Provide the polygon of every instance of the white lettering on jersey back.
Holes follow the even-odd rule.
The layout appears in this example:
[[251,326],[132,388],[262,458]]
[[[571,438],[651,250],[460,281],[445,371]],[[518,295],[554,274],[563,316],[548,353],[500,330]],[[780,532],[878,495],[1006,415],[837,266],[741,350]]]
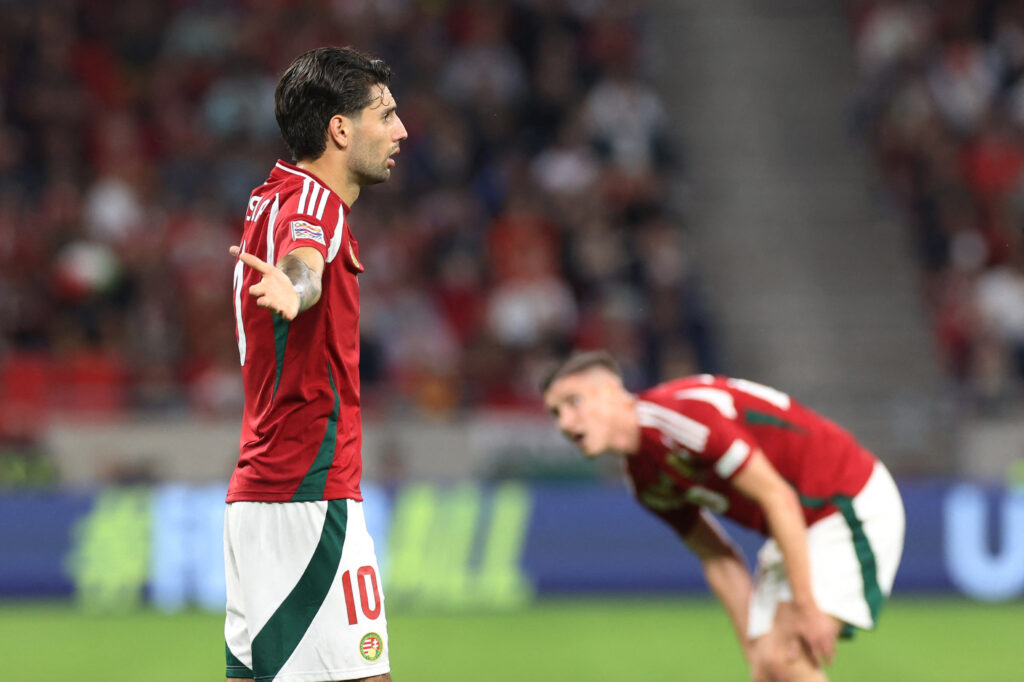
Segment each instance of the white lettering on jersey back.
[[270,203],[270,199],[264,199],[259,206],[257,211],[252,220],[257,221],[266,209]]
[[[233,272],[233,284],[234,306],[236,325],[238,347],[240,358],[240,364],[244,367],[246,358],[247,346],[247,342],[242,315],[242,304],[241,295],[244,273],[244,264],[239,258],[235,264]],[[245,252],[246,242],[243,240],[240,246],[241,251]]]
[[715,463],[714,467],[717,474],[723,479],[727,479],[747,460],[751,453],[751,448],[747,443],[740,439],[736,439],[727,450]]
[[276,265],[275,256],[275,251],[274,232],[279,210],[279,194],[275,194],[274,200],[268,220],[267,225],[267,233],[266,237],[267,245],[267,253],[265,261],[271,265]]
[[734,420],[737,418],[738,414],[733,396],[726,391],[717,388],[709,387],[697,387],[680,390],[674,394],[676,398],[682,400],[696,400],[706,402],[712,405],[724,416],[729,419]]
[[710,433],[710,428],[697,421],[662,406],[646,401],[638,401],[636,409],[640,425],[658,429],[684,447],[694,452],[703,453]]
[[262,197],[254,195],[249,198],[248,211],[246,215],[245,220],[250,222],[255,221],[257,215],[256,210]]

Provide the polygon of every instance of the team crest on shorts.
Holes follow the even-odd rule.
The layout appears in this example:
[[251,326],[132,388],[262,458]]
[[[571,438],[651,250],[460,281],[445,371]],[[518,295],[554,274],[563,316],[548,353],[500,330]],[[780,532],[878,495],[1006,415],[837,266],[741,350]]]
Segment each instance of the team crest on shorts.
[[371,632],[363,636],[359,644],[360,653],[365,660],[372,662],[376,661],[383,655],[383,642],[379,634]]

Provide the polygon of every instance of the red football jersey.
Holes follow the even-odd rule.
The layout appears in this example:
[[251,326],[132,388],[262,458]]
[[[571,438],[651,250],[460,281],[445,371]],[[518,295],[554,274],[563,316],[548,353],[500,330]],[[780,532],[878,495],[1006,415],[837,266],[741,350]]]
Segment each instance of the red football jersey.
[[745,466],[754,450],[759,449],[798,493],[807,525],[837,510],[832,501],[838,496],[854,497],[863,487],[872,473],[875,460],[848,432],[773,388],[741,379],[700,375],[663,383],[639,395],[636,409],[641,429],[641,446],[637,454],[626,458],[626,469],[638,501],[683,534],[690,529],[700,505],[767,535],[766,521],[760,506],[733,488],[729,480]]
[[307,501],[346,498],[361,500],[361,431],[359,361],[359,299],[356,275],[363,270],[358,257],[358,246],[346,224],[347,206],[315,175],[279,160],[265,183],[252,191],[245,220],[241,248],[271,264],[302,245],[317,249],[325,257],[321,299],[290,322],[258,305],[247,289],[261,280],[261,274],[237,261],[234,269],[233,298],[245,401],[238,463],[230,482],[226,501]]

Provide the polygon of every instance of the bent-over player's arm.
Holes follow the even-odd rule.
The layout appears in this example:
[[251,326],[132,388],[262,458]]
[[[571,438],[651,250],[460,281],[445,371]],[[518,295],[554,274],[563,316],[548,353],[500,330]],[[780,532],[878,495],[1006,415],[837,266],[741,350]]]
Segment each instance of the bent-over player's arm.
[[228,251],[248,266],[260,272],[263,276],[260,282],[249,288],[249,294],[257,298],[257,305],[272,310],[288,320],[293,320],[297,315],[313,306],[319,299],[322,292],[322,276],[325,260],[315,248],[302,246],[291,251],[279,259],[275,267],[255,256],[241,251],[238,246],[232,246]]
[[800,620],[797,632],[815,662],[831,662],[835,652],[835,629],[831,618],[820,611],[812,591],[811,574],[806,525],[796,492],[759,449],[750,454],[749,461],[732,479],[732,485],[743,494],[758,503],[764,512],[770,534],[775,540],[782,554],[788,580],[793,596],[793,604]]
[[710,513],[702,509],[691,529],[683,536],[683,540],[701,562],[708,585],[725,609],[747,661],[751,661],[751,644],[747,634],[749,604],[752,592],[752,582],[741,551]]

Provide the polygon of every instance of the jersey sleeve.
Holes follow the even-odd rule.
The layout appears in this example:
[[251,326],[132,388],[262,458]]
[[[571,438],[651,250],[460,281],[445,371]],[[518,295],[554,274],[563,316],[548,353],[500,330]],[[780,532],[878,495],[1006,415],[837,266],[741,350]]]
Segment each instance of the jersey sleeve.
[[730,479],[744,467],[757,447],[752,437],[737,421],[735,407],[730,408],[730,403],[704,400],[700,398],[676,399],[671,401],[671,409],[679,418],[692,424],[690,432],[703,434],[703,438],[696,438],[696,447],[688,446],[697,460],[709,464],[715,475],[724,480]]
[[334,236],[334,226],[328,221],[318,220],[312,216],[293,213],[279,218],[276,223],[274,232],[275,252],[282,256],[299,247],[311,247],[317,250],[326,260],[328,256],[329,246]]
[[328,263],[339,250],[344,232],[344,208],[339,198],[316,182],[308,181],[303,184],[301,191],[296,190],[283,203],[274,223],[273,242],[278,259],[298,247],[310,247],[316,249]]

